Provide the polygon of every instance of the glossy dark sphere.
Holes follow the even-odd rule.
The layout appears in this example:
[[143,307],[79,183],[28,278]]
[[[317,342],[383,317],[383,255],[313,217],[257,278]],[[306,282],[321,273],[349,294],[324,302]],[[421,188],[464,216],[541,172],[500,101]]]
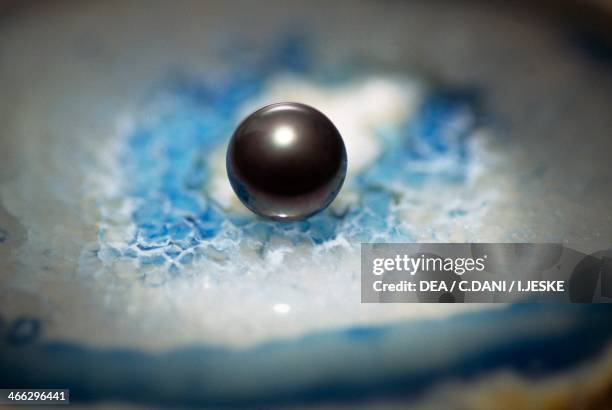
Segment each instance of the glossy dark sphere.
[[226,160],[227,173],[232,187],[242,202],[255,213],[271,219],[287,221],[304,219],[320,211],[329,205],[339,192],[345,178],[347,166],[347,157],[344,143],[337,129],[325,115],[311,107],[303,104],[286,102],[266,106],[248,116],[239,126],[234,133],[229,144]]

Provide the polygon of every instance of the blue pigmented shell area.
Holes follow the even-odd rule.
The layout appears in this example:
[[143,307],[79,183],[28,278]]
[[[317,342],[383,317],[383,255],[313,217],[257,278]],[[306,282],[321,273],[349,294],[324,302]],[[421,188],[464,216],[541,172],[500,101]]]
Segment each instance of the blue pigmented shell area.
[[[413,202],[420,188],[429,184],[460,187],[469,177],[470,164],[474,159],[469,139],[482,127],[476,94],[473,90],[451,89],[409,77],[411,87],[420,90],[409,117],[375,125],[368,130],[380,149],[377,158],[354,172],[347,182],[351,200],[329,208],[307,220],[285,223],[265,220],[247,212],[237,212],[218,203],[209,191],[214,174],[211,155],[223,150],[250,101],[258,101],[276,79],[289,76],[307,80],[331,94],[344,92],[347,84],[359,85],[368,76],[340,67],[334,67],[335,76],[313,69],[304,40],[290,36],[286,43],[272,48],[263,63],[251,62],[248,71],[238,68],[232,71],[221,81],[175,73],[159,83],[142,102],[141,115],[135,116],[129,129],[119,135],[116,178],[120,180],[120,196],[130,215],[122,227],[113,226],[114,210],[105,210],[99,233],[101,257],[109,267],[119,261],[132,261],[133,276],[153,287],[182,276],[195,274],[194,265],[204,271],[229,269],[218,265],[219,259],[227,259],[236,272],[254,262],[238,257],[248,246],[261,255],[281,241],[305,249],[305,256],[312,257],[331,243],[342,243],[355,246],[362,242],[407,242],[419,239],[418,232],[401,216],[417,205]],[[448,219],[468,211],[459,207],[442,211]],[[119,240],[108,232],[123,229]]]

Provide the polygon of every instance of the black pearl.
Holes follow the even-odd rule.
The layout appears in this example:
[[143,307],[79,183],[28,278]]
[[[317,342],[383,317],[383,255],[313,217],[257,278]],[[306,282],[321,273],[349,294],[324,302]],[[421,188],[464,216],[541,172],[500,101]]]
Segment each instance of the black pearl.
[[226,158],[227,173],[231,184],[238,197],[250,210],[262,216],[276,220],[287,221],[304,219],[324,209],[333,201],[340,189],[346,176],[347,162],[346,150],[341,136],[335,126],[324,114],[309,106],[298,103],[283,102],[264,107],[251,114],[238,126],[230,141]]

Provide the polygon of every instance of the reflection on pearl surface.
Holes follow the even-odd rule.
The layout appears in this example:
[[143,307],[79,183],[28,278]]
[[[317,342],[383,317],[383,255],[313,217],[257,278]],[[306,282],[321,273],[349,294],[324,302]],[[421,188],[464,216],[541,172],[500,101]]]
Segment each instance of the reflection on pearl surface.
[[289,146],[295,141],[295,134],[294,130],[290,127],[286,126],[281,126],[275,131],[274,136],[275,143],[282,147]]

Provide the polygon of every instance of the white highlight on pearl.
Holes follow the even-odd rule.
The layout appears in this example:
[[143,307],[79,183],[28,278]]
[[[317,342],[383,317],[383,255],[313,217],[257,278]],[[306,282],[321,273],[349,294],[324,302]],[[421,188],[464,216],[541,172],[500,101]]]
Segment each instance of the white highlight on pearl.
[[294,142],[296,137],[295,132],[291,127],[287,126],[280,126],[274,133],[273,137],[275,143],[282,147],[285,147],[290,145]]

